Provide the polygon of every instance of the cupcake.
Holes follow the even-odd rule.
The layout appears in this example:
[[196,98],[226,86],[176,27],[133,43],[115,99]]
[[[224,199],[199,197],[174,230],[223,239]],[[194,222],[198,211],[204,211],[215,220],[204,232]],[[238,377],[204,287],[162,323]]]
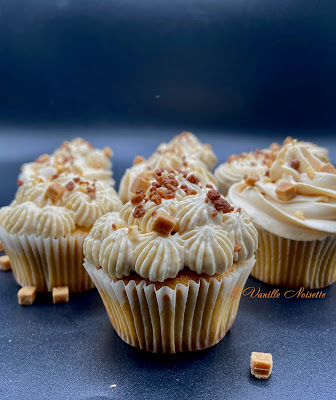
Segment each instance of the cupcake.
[[170,170],[160,169],[153,172],[145,187],[142,178],[137,178],[134,184],[138,186],[130,201],[125,204],[120,211],[106,214],[95,223],[84,243],[85,267],[99,291],[114,329],[123,340],[131,345],[148,351],[170,353],[201,350],[214,345],[221,340],[234,322],[239,302],[241,290],[255,262],[254,253],[257,247],[257,231],[245,213],[239,208],[234,208],[210,185],[202,186],[197,176]]
[[242,207],[252,219],[259,232],[259,247],[256,253],[256,264],[251,275],[267,283],[294,288],[301,287],[313,289],[325,287],[333,283],[336,279],[336,169],[329,163],[323,162],[313,154],[311,147],[300,142],[294,140],[282,148],[278,153],[269,171],[268,176],[259,176],[255,174],[246,175],[244,180],[231,186],[229,190],[229,200]]
[[[231,155],[226,162],[219,165],[216,169],[214,173],[218,183],[219,190],[225,195],[227,194],[229,187],[235,183],[240,182],[247,173],[255,173],[261,176],[268,170],[282,146],[274,142],[269,148],[247,153],[243,153],[239,155]],[[300,142],[306,145],[314,156],[325,162],[328,162],[328,150],[308,142]],[[283,146],[293,141],[292,137],[287,137],[283,143]]]
[[163,168],[168,168],[174,170],[178,170],[186,172],[190,174],[194,173],[199,177],[201,184],[211,183],[215,187],[217,183],[211,172],[217,162],[217,159],[212,150],[210,144],[203,144],[192,134],[188,132],[184,132],[174,138],[168,143],[162,143],[152,155],[147,160],[141,156],[136,156],[132,167],[127,169],[121,180],[119,188],[119,196],[124,203],[130,200],[134,193],[131,189],[132,184],[136,177],[140,176],[144,178],[149,174],[158,169]]
[[19,187],[14,200],[9,206],[0,209],[0,239],[11,261],[14,276],[21,286],[35,286],[37,291],[50,292],[56,287],[67,286],[70,292],[79,292],[92,288],[93,284],[83,267],[83,243],[95,221],[107,212],[120,210],[122,204],[112,185],[112,174],[107,167],[111,165],[108,157],[112,153],[106,149],[102,151],[93,149],[91,145],[80,138],[71,143],[67,142],[52,155],[43,155],[34,162],[24,165],[18,182]]

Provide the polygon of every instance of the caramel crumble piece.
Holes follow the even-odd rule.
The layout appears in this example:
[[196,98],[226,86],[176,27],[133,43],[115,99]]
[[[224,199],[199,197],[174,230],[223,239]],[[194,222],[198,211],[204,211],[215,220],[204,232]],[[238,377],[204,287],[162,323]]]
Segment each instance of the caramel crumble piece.
[[44,163],[49,161],[49,155],[47,154],[42,154],[42,155],[38,157],[35,161],[37,163]]
[[208,204],[209,200],[206,196],[205,201],[206,204],[207,202]]
[[299,166],[300,166],[300,164],[299,160],[295,159],[293,159],[290,164],[291,168],[296,169],[294,170],[298,170]]
[[133,181],[133,182],[130,188],[130,191],[134,193],[141,189],[145,194],[146,192],[151,185],[151,183],[147,180],[139,176]]
[[20,305],[32,305],[36,297],[36,287],[32,286],[23,286],[18,292],[18,301]]
[[80,181],[80,177],[76,177],[72,180],[76,183],[79,183]]
[[70,191],[74,191],[73,190],[75,187],[75,183],[72,181],[71,181],[67,183],[65,187],[66,189],[66,190]]
[[207,188],[214,189],[213,185],[209,184],[206,184],[205,187]]
[[308,166],[307,169],[307,174],[310,179],[313,179],[315,175],[315,173],[314,169],[310,166]]
[[240,252],[242,248],[243,247],[239,245],[235,245],[234,248],[234,252]]
[[111,148],[107,146],[105,147],[104,147],[102,151],[103,151],[104,155],[109,158],[111,158],[113,154],[113,152]]
[[221,197],[221,193],[217,190],[212,189],[207,192],[207,198],[208,198],[213,201],[214,200],[215,200]]
[[186,177],[188,178],[186,178],[190,183],[197,184],[200,182],[200,179],[193,174],[190,175]]
[[20,179],[17,180],[17,185],[20,186],[22,186],[24,182]]
[[282,182],[280,183],[279,183],[276,189],[276,194],[278,198],[279,199],[283,201],[288,201],[292,199],[296,196],[296,187],[293,183],[287,182]]
[[220,197],[220,198],[213,200],[213,202],[214,206],[217,211],[221,211],[224,213],[232,212],[234,209],[229,202],[227,202],[224,198]]
[[294,216],[301,220],[305,220],[304,214],[302,210],[296,210],[294,214],[296,215]]
[[52,175],[51,179],[52,177],[52,181],[53,180],[57,179],[59,176],[59,174],[55,174],[53,175]]
[[0,253],[5,251],[1,241],[0,242]]
[[65,192],[65,187],[57,182],[52,182],[48,187],[45,193],[45,197],[49,197],[51,200],[56,201],[60,200]]
[[334,174],[336,174],[336,169],[334,167],[331,163],[326,163],[328,164],[325,164],[321,167],[319,171],[322,172]]
[[213,210],[211,213],[211,216],[214,217],[217,215],[218,215],[218,211],[217,210]]
[[162,202],[161,196],[160,196],[158,192],[152,192],[149,197],[149,199],[157,205],[161,204]]
[[6,255],[2,256],[0,256],[0,270],[3,271],[7,271],[11,270],[11,266],[9,257]]
[[164,237],[168,237],[174,228],[175,226],[176,220],[168,214],[162,211],[159,211],[154,214],[153,219],[154,217],[153,226],[153,231]]
[[167,191],[162,194],[162,198],[167,199],[171,199],[175,197],[175,195],[174,191],[167,190]]
[[87,187],[86,189],[87,193],[95,193],[96,190],[95,185],[94,183],[92,186],[87,186]]
[[58,287],[54,287],[52,291],[53,302],[54,304],[59,303],[64,303],[69,302],[69,290],[68,286],[62,286]]
[[89,165],[91,165],[89,166],[95,169],[102,169],[103,167],[103,162],[99,160],[94,160],[92,161],[91,161]]
[[251,356],[250,361],[251,374],[257,378],[260,379],[266,379],[271,375],[273,363],[272,356],[272,354],[270,353],[252,352]]
[[136,206],[133,213],[133,217],[135,218],[139,218],[145,214],[145,209],[143,205],[139,205],[137,206]]
[[112,224],[112,229],[115,231],[119,229],[125,228],[125,225],[121,222],[120,221]]
[[245,183],[250,186],[254,186],[254,185],[260,178],[258,174],[254,173],[252,173],[245,175],[244,178]]
[[133,163],[133,165],[136,165],[143,162],[144,160],[145,162],[145,158],[142,156],[138,155],[134,158]]
[[131,199],[131,203],[133,204],[137,204],[141,203],[144,199],[145,198],[145,194],[141,193],[134,195]]
[[268,168],[265,172],[265,176],[268,177],[269,177],[270,173],[270,171]]

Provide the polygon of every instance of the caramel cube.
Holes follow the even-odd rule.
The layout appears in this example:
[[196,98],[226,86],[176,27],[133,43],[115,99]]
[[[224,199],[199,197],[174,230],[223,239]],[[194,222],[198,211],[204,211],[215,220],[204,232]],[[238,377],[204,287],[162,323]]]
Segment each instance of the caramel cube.
[[32,305],[35,300],[36,296],[36,287],[32,286],[23,286],[18,292],[18,301],[20,305]]
[[295,197],[296,195],[296,187],[293,183],[287,182],[282,182],[277,186],[276,190],[276,194],[279,199],[283,201],[288,201]]
[[244,180],[248,186],[254,186],[255,182],[257,182],[260,178],[258,174],[254,173],[250,173],[244,176]]
[[62,185],[57,182],[52,182],[48,187],[45,193],[45,196],[50,198],[54,201],[56,201],[60,200],[65,192],[66,188]]
[[11,266],[9,257],[6,255],[0,257],[0,270],[3,271],[7,271],[11,270]]
[[153,219],[154,217],[153,226],[153,231],[164,237],[168,237],[175,226],[176,222],[176,220],[168,214],[162,211],[159,211],[154,214]]
[[140,163],[146,160],[145,159],[143,156],[138,155],[134,158],[133,163],[133,165],[139,164]]
[[54,287],[52,291],[53,302],[54,304],[59,303],[64,303],[69,302],[69,290],[68,286],[63,286],[59,287]]
[[139,238],[139,233],[138,226],[134,225],[133,225],[128,228],[128,236],[130,240],[132,240],[137,241]]
[[137,190],[141,190],[145,193],[151,185],[151,183],[147,180],[139,176],[133,181],[133,182],[130,188],[130,191],[136,194]]
[[103,149],[103,151],[104,155],[109,158],[111,158],[113,154],[113,152],[111,148],[107,146]]
[[0,253],[5,251],[1,241],[0,242]]
[[332,174],[336,174],[336,170],[332,164],[330,163],[326,163],[328,164],[325,164],[321,167],[319,171],[322,172],[330,173]]
[[270,353],[252,352],[251,355],[250,362],[251,374],[257,378],[260,379],[266,379],[271,375],[273,363],[272,356],[272,354]]

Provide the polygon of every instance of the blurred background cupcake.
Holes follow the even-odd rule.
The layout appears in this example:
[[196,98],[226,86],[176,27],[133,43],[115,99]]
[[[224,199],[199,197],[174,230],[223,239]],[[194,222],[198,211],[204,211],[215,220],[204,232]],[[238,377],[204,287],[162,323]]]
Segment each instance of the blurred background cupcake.
[[294,140],[280,149],[268,172],[263,176],[254,173],[246,175],[243,181],[230,187],[228,197],[233,203],[242,207],[252,219],[259,232],[259,247],[256,253],[256,264],[251,275],[267,283],[290,287],[321,288],[332,284],[336,279],[336,169],[329,163],[323,162],[315,155],[311,146]]
[[216,164],[217,159],[209,144],[203,144],[198,140],[196,136],[189,132],[184,132],[176,136],[168,143],[163,143],[159,145],[157,149],[147,160],[141,156],[135,157],[132,167],[127,169],[121,180],[119,188],[119,196],[124,203],[130,200],[134,193],[131,190],[131,186],[136,177],[140,176],[145,178],[157,169],[164,168],[183,171],[189,174],[196,173],[200,180],[201,184],[211,183],[213,185],[217,185],[216,180],[211,172]]
[[240,293],[255,262],[254,253],[257,247],[257,231],[245,213],[239,208],[234,208],[210,185],[202,186],[197,175],[159,169],[147,176],[147,180],[137,177],[132,186],[133,196],[120,211],[106,214],[97,221],[84,244],[85,261],[84,265],[99,291],[113,326],[120,337],[129,344],[152,352],[178,352],[199,350],[215,345],[230,328],[235,318],[240,298]]
[[121,203],[113,187],[110,157],[113,153],[108,147],[102,151],[93,148],[91,144],[81,139],[77,139],[72,142],[66,142],[51,155],[44,154],[32,163],[23,165],[18,182],[19,187],[13,202],[0,210],[0,238],[4,248],[10,259],[15,278],[21,286],[35,286],[37,291],[50,292],[56,287],[67,286],[70,292],[78,292],[92,288],[93,284],[83,267],[83,242],[95,221],[106,212],[120,209]]
[[[235,183],[240,182],[247,173],[255,173],[261,176],[263,176],[270,167],[276,156],[282,146],[277,143],[272,143],[269,148],[247,153],[245,152],[238,155],[231,155],[227,160],[227,161],[221,164],[215,169],[214,174],[217,180],[218,187],[222,194],[226,195],[229,189],[229,187]],[[328,149],[321,147],[309,142],[300,142],[307,146],[314,156],[325,162],[329,162],[328,155]],[[283,146],[291,142],[294,138],[288,137],[283,141]]]

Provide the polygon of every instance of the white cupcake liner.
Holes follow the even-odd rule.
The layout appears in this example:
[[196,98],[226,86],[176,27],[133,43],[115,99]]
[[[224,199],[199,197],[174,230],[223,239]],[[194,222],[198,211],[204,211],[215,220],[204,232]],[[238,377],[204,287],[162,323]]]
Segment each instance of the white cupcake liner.
[[332,237],[327,237],[322,240],[308,241],[297,241],[283,238],[273,234],[265,230],[258,229],[258,237],[259,247],[255,254],[256,256],[256,264],[251,273],[252,276],[264,282],[275,285],[296,288],[304,287],[308,289],[313,289],[322,288],[332,284],[336,279],[336,234]]
[[68,286],[70,292],[78,292],[87,290],[94,287],[93,283],[83,267],[83,243],[87,234],[71,234],[57,239],[51,238],[44,238],[40,236],[23,234],[24,235],[10,234],[0,227],[0,237],[7,254],[10,259],[14,277],[21,286],[35,286],[38,291],[45,292],[50,292],[54,287],[63,286]]
[[180,283],[173,289],[167,286],[156,289],[154,284],[146,285],[144,280],[137,284],[132,280],[125,284],[122,280],[114,281],[100,267],[99,269],[85,261],[84,266],[95,284],[101,296],[112,324],[118,335],[127,343],[135,347],[158,353],[172,353],[201,350],[212,346],[219,342],[230,328],[235,318],[240,299],[240,292],[234,291],[236,287],[243,288],[255,261],[253,257],[219,280],[215,278],[206,279],[200,278],[198,283],[190,279],[187,286]]

